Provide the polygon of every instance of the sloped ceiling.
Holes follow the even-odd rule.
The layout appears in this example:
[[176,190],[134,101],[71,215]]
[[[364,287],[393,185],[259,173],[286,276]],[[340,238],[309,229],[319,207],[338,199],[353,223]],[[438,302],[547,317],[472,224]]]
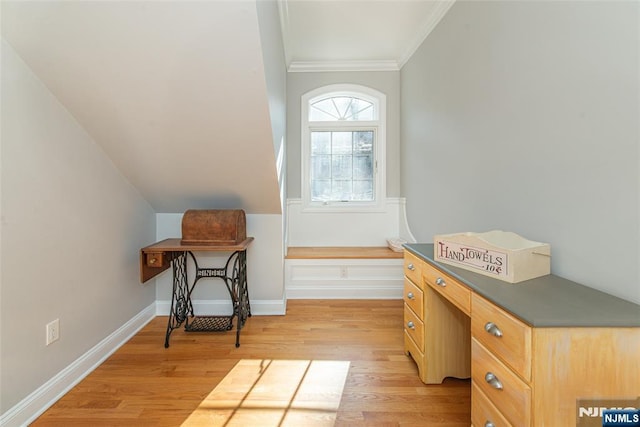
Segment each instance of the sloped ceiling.
[[[242,208],[251,213],[281,213],[281,205],[272,131],[256,4],[250,0],[155,1],[73,1],[60,0],[32,1],[1,1],[2,36],[101,147],[119,169],[158,213],[181,212],[191,208]],[[454,0],[278,0],[286,63],[291,71],[399,69],[452,5]]]
[[157,212],[181,212],[191,208],[243,208],[249,213],[280,213],[281,209],[255,2],[245,1],[93,2],[89,1],[2,1],[2,34],[35,73],[87,131]]

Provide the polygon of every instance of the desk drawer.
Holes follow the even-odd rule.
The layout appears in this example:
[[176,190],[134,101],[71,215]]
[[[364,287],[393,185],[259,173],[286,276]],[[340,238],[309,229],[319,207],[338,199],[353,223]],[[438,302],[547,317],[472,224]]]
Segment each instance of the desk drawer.
[[422,320],[418,318],[414,312],[406,305],[404,307],[404,329],[407,333],[413,340],[416,344],[418,348],[421,352],[424,352],[424,324]]
[[480,390],[477,385],[473,384],[471,387],[472,399],[471,416],[473,425],[476,425],[482,427],[486,426],[503,427],[511,427],[511,425],[498,410]]
[[145,255],[146,261],[146,265],[149,267],[162,267],[165,259],[164,258],[164,254],[165,253],[161,252],[154,253],[156,252],[152,253],[148,253]]
[[472,313],[471,327],[472,335],[488,349],[510,367],[527,382],[531,380],[531,328],[505,311],[497,307],[485,299],[475,294],[472,297]]
[[478,387],[508,421],[514,425],[530,426],[531,412],[531,388],[479,343],[474,337],[472,343],[472,384]]
[[404,273],[406,277],[410,279],[413,283],[421,289],[423,289],[422,276],[422,267],[424,263],[421,259],[409,252],[405,250],[404,253]]
[[425,282],[466,314],[469,315],[471,308],[471,290],[451,277],[443,273],[434,267],[427,263],[424,263],[423,268],[423,275]]
[[409,355],[415,362],[419,372],[419,377],[421,381],[426,382],[425,373],[426,375],[426,364],[425,360],[424,353],[418,349],[418,347],[411,336],[410,336],[405,329],[404,334],[404,346],[405,354]]
[[410,307],[420,320],[424,320],[424,312],[423,310],[424,306],[423,291],[419,288],[412,282],[405,277],[404,284],[404,301],[406,305]]

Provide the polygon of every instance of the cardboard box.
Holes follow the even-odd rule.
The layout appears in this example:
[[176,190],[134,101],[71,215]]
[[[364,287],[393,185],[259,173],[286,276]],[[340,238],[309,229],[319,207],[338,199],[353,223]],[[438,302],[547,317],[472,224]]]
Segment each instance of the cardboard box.
[[527,240],[515,233],[495,230],[483,233],[466,232],[462,233],[438,235],[434,236],[434,255],[436,261],[458,267],[511,283],[515,283],[550,274],[550,244]]

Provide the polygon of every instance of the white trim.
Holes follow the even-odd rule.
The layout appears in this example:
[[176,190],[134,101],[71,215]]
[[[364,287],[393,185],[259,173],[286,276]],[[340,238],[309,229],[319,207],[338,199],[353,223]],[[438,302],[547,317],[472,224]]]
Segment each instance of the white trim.
[[397,71],[401,68],[396,60],[365,60],[357,61],[353,60],[351,61],[294,61],[289,64],[287,71],[290,72],[355,72],[378,71]]
[[286,289],[288,299],[359,299],[363,300],[378,299],[403,299],[403,285],[372,286],[371,284],[365,286],[361,286],[352,284],[333,284],[319,283],[315,285],[291,285]]
[[25,426],[32,422],[72,388],[82,380],[155,317],[156,303],[154,302],[88,351],[5,413],[0,417],[0,427]]
[[[195,315],[230,315],[232,309],[229,299],[224,300],[196,300],[192,301]],[[286,312],[286,300],[252,300],[250,302],[252,315],[284,315]],[[156,316],[169,316],[171,300],[158,300],[156,303]]]
[[400,207],[400,218],[399,223],[400,237],[405,239],[410,243],[416,243],[417,241],[411,231],[408,223],[406,205],[406,198],[398,198],[398,204]]
[[288,299],[403,299],[403,259],[285,259],[285,290]]
[[441,20],[453,5],[456,0],[442,0],[437,2],[432,13],[429,14],[427,19],[414,41],[399,59],[398,64],[400,69],[405,65]]

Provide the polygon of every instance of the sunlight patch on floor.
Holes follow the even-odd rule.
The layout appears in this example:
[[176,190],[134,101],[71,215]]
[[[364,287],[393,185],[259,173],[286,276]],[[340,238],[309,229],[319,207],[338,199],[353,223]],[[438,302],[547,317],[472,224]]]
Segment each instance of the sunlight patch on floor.
[[183,427],[202,426],[250,426],[259,425],[263,427],[297,426],[321,427],[334,425],[350,363],[345,361],[291,360],[240,360],[182,425]]

